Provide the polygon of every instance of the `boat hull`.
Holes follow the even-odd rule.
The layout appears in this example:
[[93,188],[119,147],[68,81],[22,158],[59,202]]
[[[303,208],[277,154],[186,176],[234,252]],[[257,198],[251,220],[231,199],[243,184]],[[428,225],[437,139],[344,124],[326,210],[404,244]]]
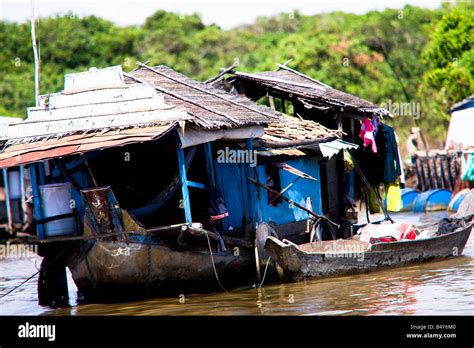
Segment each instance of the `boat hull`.
[[334,276],[339,276],[369,272],[384,268],[401,266],[414,263],[428,261],[461,255],[468,239],[472,228],[472,223],[467,227],[458,231],[427,239],[374,244],[367,250],[362,250],[360,241],[344,251],[335,244],[324,249],[320,249],[313,253],[309,244],[305,247],[289,243],[284,243],[273,237],[268,237],[265,246],[266,250],[283,269],[287,280],[296,281]]
[[219,253],[213,252],[212,259],[208,250],[176,250],[165,245],[149,245],[142,243],[130,243],[97,241],[90,246],[82,245],[76,249],[75,255],[71,255],[68,266],[79,291],[87,301],[96,300],[103,302],[147,297],[155,295],[178,295],[193,292],[204,292],[218,290],[222,290],[216,277],[216,272],[220,282],[226,289],[251,282],[251,276],[254,272],[253,261],[245,252],[236,253],[232,252]]

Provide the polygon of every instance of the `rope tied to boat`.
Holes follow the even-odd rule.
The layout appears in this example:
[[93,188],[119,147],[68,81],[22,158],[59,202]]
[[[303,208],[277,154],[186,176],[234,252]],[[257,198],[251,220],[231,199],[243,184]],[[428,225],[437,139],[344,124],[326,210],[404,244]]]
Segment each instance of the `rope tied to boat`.
[[264,283],[267,271],[271,258],[271,256],[269,256],[267,260],[266,266],[264,272],[261,283],[259,284],[259,288],[261,288]]
[[222,284],[219,278],[216,268],[211,245],[209,236],[206,230],[202,230],[202,233],[206,236],[208,244],[211,260],[211,261],[213,268],[214,274],[219,285],[224,292],[228,292],[224,286]]

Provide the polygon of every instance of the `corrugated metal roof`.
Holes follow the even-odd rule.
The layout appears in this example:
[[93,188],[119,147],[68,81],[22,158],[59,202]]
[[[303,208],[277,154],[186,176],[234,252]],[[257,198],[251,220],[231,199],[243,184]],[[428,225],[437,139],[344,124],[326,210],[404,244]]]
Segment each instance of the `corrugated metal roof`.
[[39,142],[18,143],[7,148],[4,152],[0,153],[0,168],[10,167],[39,161],[101,149],[154,140],[159,138],[174,128],[176,124],[169,124],[169,125],[149,127],[145,128],[133,128],[116,131],[111,131],[103,133],[86,133],[53,138]]

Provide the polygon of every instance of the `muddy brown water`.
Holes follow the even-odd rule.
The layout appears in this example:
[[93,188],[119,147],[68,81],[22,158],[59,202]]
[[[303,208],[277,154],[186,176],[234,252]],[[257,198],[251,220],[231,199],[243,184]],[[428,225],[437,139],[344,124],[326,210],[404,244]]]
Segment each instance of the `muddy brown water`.
[[[54,309],[38,306],[36,295],[36,279],[33,279],[8,296],[0,299],[0,315],[369,315],[373,314],[466,315],[474,315],[474,237],[471,236],[462,256],[442,261],[431,262],[359,275],[293,283],[265,285],[261,288],[252,287],[234,290],[226,293],[198,294],[184,294],[184,297],[158,298],[132,302],[112,304],[77,304],[74,284],[69,274],[68,278],[71,303],[71,308]],[[39,257],[20,258],[10,257],[0,260],[0,295],[5,293],[35,273],[41,261]],[[438,220],[447,213],[415,214],[403,214],[392,214],[396,220],[420,224]]]

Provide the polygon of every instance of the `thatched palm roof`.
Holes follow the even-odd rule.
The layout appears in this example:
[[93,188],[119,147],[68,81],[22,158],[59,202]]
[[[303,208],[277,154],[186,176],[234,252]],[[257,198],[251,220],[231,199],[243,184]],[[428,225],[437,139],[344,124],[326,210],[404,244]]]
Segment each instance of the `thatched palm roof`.
[[126,75],[126,83],[133,84],[139,82],[147,83],[155,87],[158,92],[163,95],[166,103],[183,109],[193,118],[189,121],[202,128],[240,127],[248,125],[265,125],[277,121],[281,117],[280,113],[270,108],[257,104],[246,98],[230,94],[211,85],[196,81],[165,66],[150,67],[142,65],[140,68]]
[[376,114],[383,117],[387,116],[391,117],[389,111],[361,98],[353,95],[333,88],[302,73],[284,66],[280,65],[280,69],[276,71],[268,71],[253,73],[247,73],[234,71],[230,74],[234,75],[228,79],[234,86],[245,84],[251,84],[260,87],[264,96],[270,89],[290,96],[297,99],[309,108],[312,107],[323,110],[327,110],[332,109],[338,112],[343,111],[361,115],[369,115]]

